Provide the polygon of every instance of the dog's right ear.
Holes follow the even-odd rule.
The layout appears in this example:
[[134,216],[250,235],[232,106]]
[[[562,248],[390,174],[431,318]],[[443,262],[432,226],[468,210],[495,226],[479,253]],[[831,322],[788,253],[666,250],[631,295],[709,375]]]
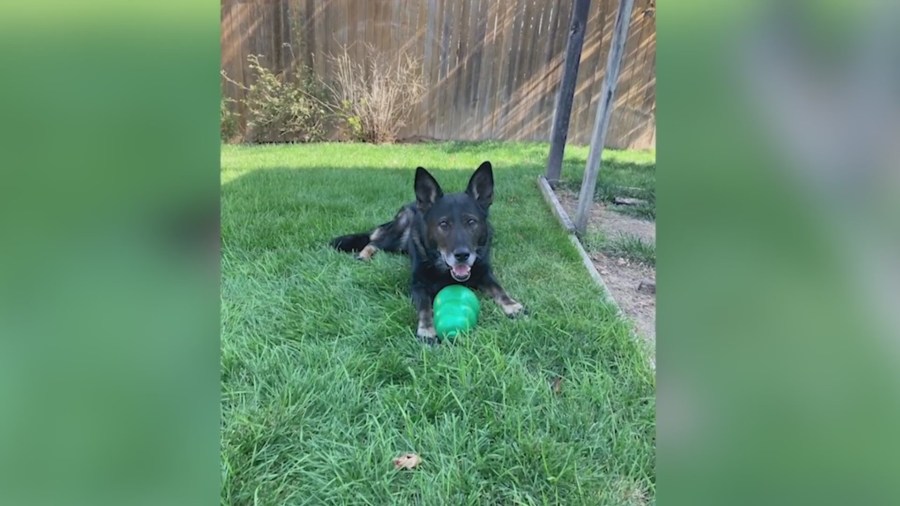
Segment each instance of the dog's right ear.
[[428,171],[422,167],[417,167],[416,172],[414,190],[415,188],[416,202],[419,210],[423,212],[427,211],[437,200],[443,196],[443,192],[438,183]]
[[494,184],[491,162],[485,160],[473,174],[470,179],[466,189],[466,193],[478,202],[478,203],[485,211],[492,205]]

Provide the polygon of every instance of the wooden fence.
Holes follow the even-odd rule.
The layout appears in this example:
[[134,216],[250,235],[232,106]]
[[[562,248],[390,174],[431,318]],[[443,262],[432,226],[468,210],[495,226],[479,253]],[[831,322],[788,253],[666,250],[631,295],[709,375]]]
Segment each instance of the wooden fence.
[[[291,48],[321,79],[330,80],[332,70],[327,55],[337,54],[342,46],[350,46],[355,59],[364,59],[364,42],[388,54],[404,51],[422,60],[427,92],[403,135],[450,140],[548,140],[560,78],[572,3],[568,0],[222,0],[222,68],[235,80],[248,85],[247,54],[264,54],[266,64],[283,70],[292,60]],[[655,146],[655,12],[652,0],[636,0],[606,146],[617,148],[649,148]],[[593,0],[587,25],[569,131],[569,143],[585,144],[589,141],[619,0]],[[224,95],[238,100],[243,96],[240,88],[223,80]]]

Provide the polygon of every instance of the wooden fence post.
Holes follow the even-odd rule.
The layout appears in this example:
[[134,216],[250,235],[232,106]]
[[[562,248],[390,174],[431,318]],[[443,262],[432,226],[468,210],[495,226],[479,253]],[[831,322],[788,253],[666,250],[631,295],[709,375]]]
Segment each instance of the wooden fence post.
[[593,201],[597,180],[601,165],[601,158],[612,110],[614,105],[613,101],[629,25],[633,6],[633,0],[620,0],[606,70],[602,87],[591,141],[589,154],[584,173],[575,219],[575,227],[578,234],[582,235],[586,232],[587,220]]
[[553,116],[551,135],[551,144],[547,164],[546,178],[552,187],[555,187],[559,180],[561,172],[561,167],[568,130],[584,37],[586,24],[591,0],[576,0],[569,25],[569,31],[562,79]]

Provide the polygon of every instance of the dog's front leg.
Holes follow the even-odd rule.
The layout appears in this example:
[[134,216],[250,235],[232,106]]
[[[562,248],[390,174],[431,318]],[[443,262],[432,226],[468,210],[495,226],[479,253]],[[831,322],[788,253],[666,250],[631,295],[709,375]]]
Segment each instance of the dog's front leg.
[[493,274],[489,273],[485,277],[479,288],[492,297],[494,301],[498,304],[506,315],[511,318],[521,315],[524,311],[523,305],[510,297],[497,281]]
[[437,342],[433,319],[433,298],[429,291],[423,286],[414,284],[412,288],[412,299],[418,315],[418,320],[417,337],[426,344],[436,344]]

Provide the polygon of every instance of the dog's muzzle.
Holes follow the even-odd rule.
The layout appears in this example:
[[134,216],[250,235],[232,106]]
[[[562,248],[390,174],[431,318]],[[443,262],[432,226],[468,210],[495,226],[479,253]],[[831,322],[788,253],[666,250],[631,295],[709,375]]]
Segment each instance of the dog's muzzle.
[[452,256],[444,255],[444,259],[450,269],[451,276],[455,281],[463,282],[467,281],[471,275],[471,267],[475,260],[475,255],[466,249],[455,250]]

